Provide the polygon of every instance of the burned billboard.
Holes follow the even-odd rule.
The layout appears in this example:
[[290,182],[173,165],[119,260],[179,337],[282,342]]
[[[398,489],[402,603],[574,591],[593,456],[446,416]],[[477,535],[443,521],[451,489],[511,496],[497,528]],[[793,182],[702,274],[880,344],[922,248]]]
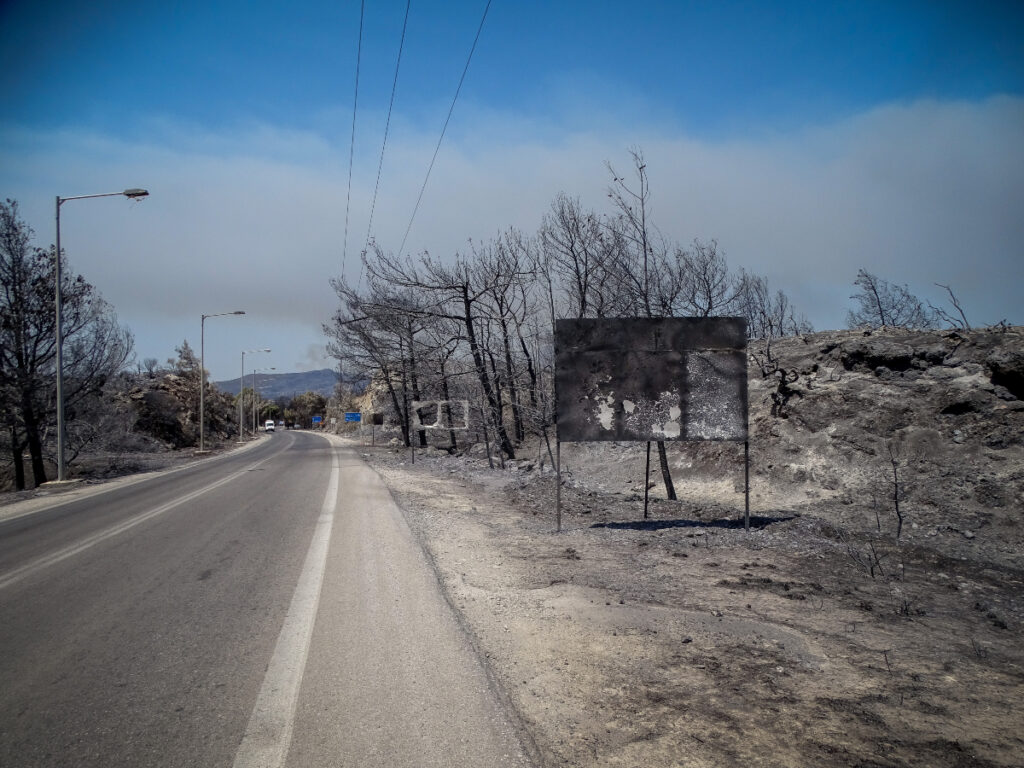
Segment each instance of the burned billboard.
[[746,320],[735,317],[708,318],[646,318],[558,320],[555,329],[555,386],[559,440],[566,442],[614,441],[701,440],[747,441],[747,389]]

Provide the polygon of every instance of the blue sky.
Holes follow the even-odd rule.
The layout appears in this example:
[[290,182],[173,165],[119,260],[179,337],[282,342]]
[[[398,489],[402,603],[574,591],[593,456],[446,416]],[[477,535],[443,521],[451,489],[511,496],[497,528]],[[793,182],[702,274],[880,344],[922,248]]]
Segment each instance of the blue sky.
[[[532,233],[557,192],[564,191],[599,211],[606,207],[607,161],[625,171],[630,147],[642,146],[649,165],[657,226],[672,240],[717,239],[733,265],[769,275],[820,328],[841,327],[856,270],[863,266],[939,302],[937,282],[953,284],[974,322],[1020,321],[1024,255],[1024,3],[965,2],[731,3],[514,2],[494,0],[406,250],[446,254],[514,225]],[[184,337],[198,347],[199,314],[245,308],[246,318],[218,318],[207,329],[207,364],[215,378],[237,377],[240,350],[273,346],[265,363],[284,371],[327,366],[319,326],[334,308],[328,278],[354,269],[364,241],[406,2],[382,0],[366,3],[348,233],[345,227],[359,3],[125,2],[6,2],[0,8],[0,195],[18,199],[41,244],[53,242],[53,197],[144,186],[152,196],[139,204],[117,199],[69,202],[62,211],[62,237],[73,267],[97,285],[136,334],[138,357],[167,358]],[[486,2],[412,2],[372,235],[387,249],[398,249]]]

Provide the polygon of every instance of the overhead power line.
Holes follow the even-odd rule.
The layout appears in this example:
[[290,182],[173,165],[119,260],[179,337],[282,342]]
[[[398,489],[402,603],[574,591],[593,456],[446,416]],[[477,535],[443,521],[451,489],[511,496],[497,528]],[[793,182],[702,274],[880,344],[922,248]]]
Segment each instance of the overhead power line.
[[387,116],[374,191],[372,199],[367,231],[366,242],[363,250],[368,249],[371,236],[376,201],[378,193],[383,163],[389,131],[390,122],[396,93],[400,66],[408,22],[411,0],[407,0],[405,13],[398,51],[392,89]]
[[358,101],[359,75],[360,71],[361,51],[365,4],[365,0],[361,0],[359,32],[357,48],[357,54],[351,135],[348,182],[348,188],[346,200],[345,222],[343,246],[342,279],[344,279],[347,256],[347,238],[353,168],[355,130],[356,126],[356,113]]
[[408,236],[419,207],[442,142],[469,67],[492,1],[488,0],[458,85],[428,169],[409,223],[405,232],[399,251],[399,256],[403,253]]

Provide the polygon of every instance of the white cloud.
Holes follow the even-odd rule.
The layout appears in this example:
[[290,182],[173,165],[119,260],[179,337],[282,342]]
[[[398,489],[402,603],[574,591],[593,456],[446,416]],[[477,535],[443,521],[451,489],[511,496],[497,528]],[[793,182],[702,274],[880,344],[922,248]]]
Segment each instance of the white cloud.
[[[514,225],[532,233],[555,195],[562,190],[597,209],[606,209],[607,159],[625,174],[630,146],[641,145],[647,158],[656,224],[671,239],[716,238],[733,265],[768,274],[774,285],[786,289],[820,328],[841,325],[853,277],[861,266],[941,301],[933,282],[951,283],[975,322],[1019,321],[1024,219],[1018,213],[1024,189],[1024,99],[999,97],[978,103],[917,102],[887,106],[794,134],[719,142],[699,141],[663,127],[650,131],[601,126],[600,131],[559,134],[548,123],[459,106],[458,127],[441,150],[405,250],[445,255]],[[152,197],[136,204],[121,199],[73,201],[62,208],[62,237],[73,266],[101,289],[136,333],[139,356],[166,358],[185,335],[198,347],[199,314],[242,309],[249,313],[245,319],[219,319],[208,328],[207,361],[216,379],[236,376],[238,352],[256,346],[274,346],[278,369],[321,367],[321,324],[335,308],[328,280],[341,272],[348,176],[348,142],[333,137],[260,125],[220,134],[154,120],[147,141],[131,142],[69,130],[40,133],[9,127],[0,132],[1,195],[18,199],[41,244],[53,241],[53,197],[145,186]],[[437,139],[395,117],[374,217],[375,234],[385,249],[398,249]],[[377,169],[379,138],[366,130],[358,140],[348,226],[347,275],[356,277]]]

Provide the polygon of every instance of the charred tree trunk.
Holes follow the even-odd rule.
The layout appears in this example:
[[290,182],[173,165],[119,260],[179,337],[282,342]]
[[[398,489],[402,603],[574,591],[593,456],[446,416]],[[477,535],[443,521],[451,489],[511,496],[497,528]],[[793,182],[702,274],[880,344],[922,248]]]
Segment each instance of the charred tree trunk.
[[525,437],[525,433],[517,389],[511,350],[508,325],[503,317],[500,322],[501,327],[505,369],[508,385],[510,406],[512,410],[514,434],[518,444],[522,444]]
[[659,461],[661,469],[663,480],[666,487],[666,492],[668,500],[676,500],[677,498],[667,458],[666,448],[664,441],[657,441]]
[[[450,428],[452,424],[452,415],[450,401],[450,392],[446,370],[444,362],[442,361],[440,367],[442,391],[443,397],[446,402],[445,407],[445,413],[448,424]],[[457,449],[456,435],[454,429],[449,428],[448,432],[449,438],[449,452],[454,453]]]
[[24,444],[18,435],[16,426],[12,425],[10,429],[11,450],[12,460],[15,478],[15,489],[19,491],[25,490],[25,483],[26,479],[23,458],[23,454]]
[[29,451],[34,484],[37,487],[47,481],[44,458],[39,426],[31,396],[27,389],[22,398],[22,420],[25,428],[26,440]]
[[490,441],[487,424],[487,420],[482,402],[480,410],[481,421],[483,432],[486,453],[490,470],[494,470],[494,465],[491,452]]
[[485,347],[487,359],[490,367],[490,373],[494,388],[495,397],[498,405],[498,417],[503,425],[505,424],[505,397],[503,385],[503,377],[498,371],[495,358],[490,348]]
[[471,353],[480,383],[490,412],[501,450],[511,459],[515,459],[515,452],[506,430],[500,418],[500,409],[486,368],[486,364],[476,336],[472,314],[472,304],[466,284],[461,287],[464,313],[463,321],[465,325]]
[[403,436],[403,441],[406,446],[410,446],[410,439],[406,415],[393,384],[391,372],[386,366],[382,366],[381,370],[384,378],[387,383],[388,390],[395,411],[398,416],[400,428]]
[[402,411],[403,431],[406,447],[412,447],[412,434],[409,404],[409,399],[407,365],[407,361],[403,351],[402,356],[401,380],[402,400]]
[[534,366],[532,357],[529,352],[527,345],[520,332],[518,336],[520,344],[526,363],[527,371],[529,379],[529,385],[528,390],[531,408],[536,412],[538,408],[538,399],[537,395],[538,383],[538,378]]
[[[411,329],[409,335],[409,370],[412,398],[415,403],[421,400],[416,369],[416,361]],[[427,447],[427,436],[425,428],[418,430],[420,447]],[[423,415],[421,409],[416,410],[419,423],[422,424]]]

